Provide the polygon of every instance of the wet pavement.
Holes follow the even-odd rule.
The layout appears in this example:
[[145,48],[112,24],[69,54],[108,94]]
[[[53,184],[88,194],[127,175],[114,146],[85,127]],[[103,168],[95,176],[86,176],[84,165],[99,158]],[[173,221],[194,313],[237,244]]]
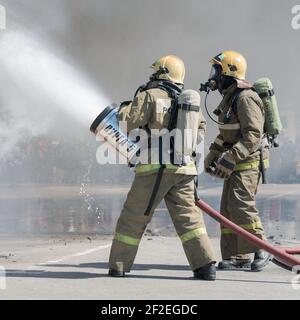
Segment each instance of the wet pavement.
[[[133,270],[126,279],[114,279],[107,277],[107,264],[111,242],[111,236],[127,193],[128,187],[92,186],[20,186],[10,187],[0,186],[0,299],[153,299],[300,299],[300,291],[299,278],[294,273],[282,269],[271,263],[263,272],[255,273],[245,271],[237,272],[218,272],[218,282],[192,281],[191,273],[178,237],[174,237],[175,233],[171,220],[163,202],[159,207],[147,229],[142,241]],[[257,202],[267,235],[274,244],[285,246],[300,247],[300,189],[298,184],[291,186],[268,186],[260,191]],[[201,188],[201,196],[217,210],[219,206],[221,187]],[[205,215],[208,230],[219,259],[219,225],[209,217]],[[296,279],[296,285],[291,284]]]
[[[22,235],[61,234],[112,234],[126,196],[128,186],[119,187],[99,186],[88,187],[76,186],[29,186],[6,187],[2,186],[0,200],[0,234]],[[274,242],[278,244],[283,240],[300,241],[300,185],[279,186],[281,185],[263,187],[257,198],[257,203],[267,236]],[[170,218],[164,204],[162,202],[147,229],[146,233],[152,235],[174,235],[175,231]],[[202,188],[200,192],[204,200],[214,208],[219,209],[221,187]],[[211,237],[219,236],[219,225],[209,217],[205,215],[208,231]]]

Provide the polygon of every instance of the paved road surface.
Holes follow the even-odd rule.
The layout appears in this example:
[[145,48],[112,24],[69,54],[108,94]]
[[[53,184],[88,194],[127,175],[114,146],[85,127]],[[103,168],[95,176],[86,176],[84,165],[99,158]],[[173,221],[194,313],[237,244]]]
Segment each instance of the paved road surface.
[[[0,236],[0,265],[6,268],[6,290],[0,289],[0,300],[7,299],[149,299],[300,299],[300,290],[292,289],[291,280],[295,275],[270,264],[264,272],[254,273],[242,271],[238,272],[218,272],[218,281],[214,282],[196,281],[191,278],[191,274],[179,240],[173,237],[144,237],[139,250],[134,269],[126,279],[107,278],[107,262],[109,253],[111,237],[104,237],[90,238],[86,236],[60,238],[50,237],[35,237],[19,239]],[[218,241],[214,238],[214,245],[218,251]],[[3,287],[3,277],[0,283]]]

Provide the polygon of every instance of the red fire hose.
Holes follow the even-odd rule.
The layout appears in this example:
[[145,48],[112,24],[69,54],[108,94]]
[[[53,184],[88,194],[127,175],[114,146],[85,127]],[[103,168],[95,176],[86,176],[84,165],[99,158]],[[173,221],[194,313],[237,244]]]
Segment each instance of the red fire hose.
[[218,212],[212,208],[202,200],[200,199],[196,201],[197,206],[218,222],[222,225],[230,229],[243,238],[247,240],[256,246],[272,254],[274,257],[273,261],[277,264],[283,267],[291,270],[295,266],[300,266],[300,259],[297,258],[291,255],[294,254],[300,254],[300,248],[277,248],[265,241],[258,238],[254,235],[235,224],[223,216]]

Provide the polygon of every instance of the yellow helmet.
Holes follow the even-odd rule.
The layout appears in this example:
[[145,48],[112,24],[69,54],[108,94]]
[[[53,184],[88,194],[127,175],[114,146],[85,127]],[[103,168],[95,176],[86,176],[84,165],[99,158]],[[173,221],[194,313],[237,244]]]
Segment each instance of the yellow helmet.
[[151,68],[154,69],[157,74],[157,78],[160,79],[169,80],[175,83],[183,84],[185,75],[185,69],[184,62],[178,57],[174,55],[168,55],[160,58],[151,65]]
[[233,51],[225,51],[213,58],[209,63],[221,65],[222,69],[222,74],[228,76],[236,78],[241,80],[245,80],[246,73],[247,69],[247,62],[245,58],[240,53]]

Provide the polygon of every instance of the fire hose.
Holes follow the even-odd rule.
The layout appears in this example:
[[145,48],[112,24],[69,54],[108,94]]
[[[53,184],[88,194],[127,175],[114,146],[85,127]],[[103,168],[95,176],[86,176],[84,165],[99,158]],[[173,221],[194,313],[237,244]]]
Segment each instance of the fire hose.
[[268,252],[273,255],[273,262],[279,266],[289,270],[291,270],[296,266],[300,266],[300,259],[293,256],[293,254],[300,254],[300,248],[292,248],[276,247],[272,245],[266,241],[258,238],[254,235],[242,228],[223,216],[217,211],[211,207],[201,199],[197,199],[196,204],[198,207],[223,226],[231,230],[244,239],[255,245],[255,246]]

